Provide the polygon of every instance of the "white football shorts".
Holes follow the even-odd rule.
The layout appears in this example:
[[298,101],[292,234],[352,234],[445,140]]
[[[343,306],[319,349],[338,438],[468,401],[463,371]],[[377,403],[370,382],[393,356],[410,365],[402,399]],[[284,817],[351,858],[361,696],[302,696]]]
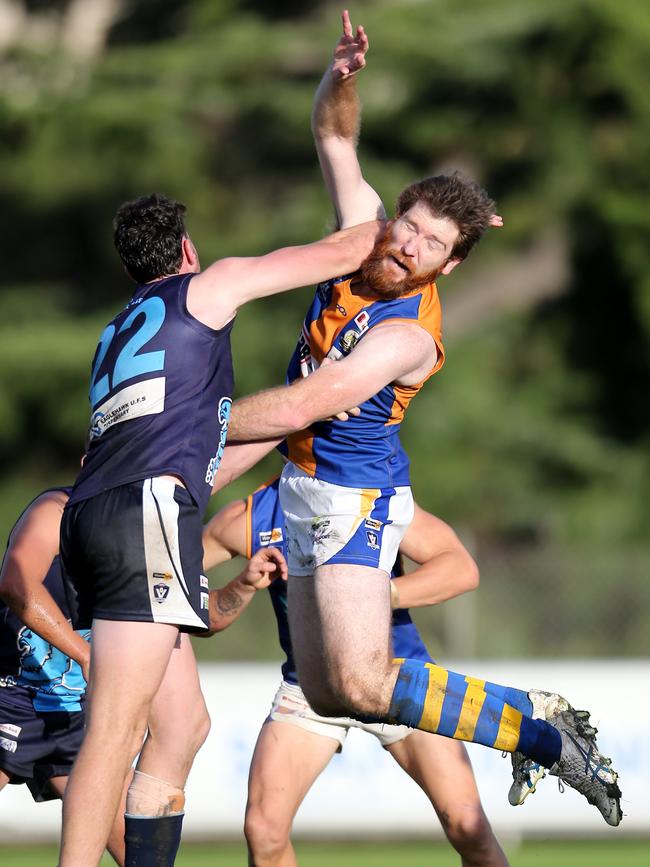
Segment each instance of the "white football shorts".
[[293,464],[287,463],[280,478],[279,495],[285,519],[287,535],[287,556],[289,573],[294,576],[311,576],[315,568],[322,565],[339,563],[372,566],[390,574],[397,557],[399,545],[413,517],[414,505],[410,486],[382,489],[365,489],[339,486],[310,476]]
[[268,720],[285,723],[296,726],[314,734],[330,738],[338,741],[337,753],[341,751],[350,728],[356,728],[375,736],[384,748],[403,740],[411,734],[414,730],[404,725],[394,725],[382,723],[366,723],[347,717],[324,717],[315,713],[307,701],[301,689],[298,685],[282,680],[279,688],[274,698]]

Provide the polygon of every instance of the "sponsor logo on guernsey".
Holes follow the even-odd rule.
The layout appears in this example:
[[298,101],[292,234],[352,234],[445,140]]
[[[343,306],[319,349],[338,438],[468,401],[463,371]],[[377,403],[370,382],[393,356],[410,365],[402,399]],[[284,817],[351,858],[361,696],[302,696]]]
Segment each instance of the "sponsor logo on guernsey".
[[19,736],[22,730],[22,727],[9,723],[0,724],[0,732],[7,734],[15,738]]
[[0,749],[13,753],[16,752],[17,746],[17,741],[7,739],[0,736]]
[[311,354],[311,350],[309,340],[309,334],[304,322],[302,329],[298,339],[298,345],[297,350],[301,376],[305,378],[314,371],[315,365]]
[[171,581],[173,577],[171,573],[167,572],[153,572],[153,578],[155,579],[167,581]]
[[344,354],[348,354],[358,342],[361,336],[369,329],[370,317],[367,311],[363,310],[352,320],[357,329],[350,329],[345,332],[341,338],[340,343],[341,349]]
[[282,528],[274,528],[270,531],[263,531],[259,533],[259,546],[265,546],[272,545],[283,541],[284,538]]
[[378,545],[379,538],[377,533],[373,531],[367,531],[366,536],[367,534],[367,543],[370,548],[374,550],[379,549],[379,543]]
[[200,597],[200,603],[201,609],[205,610],[209,610],[209,594],[207,593],[201,592]]
[[219,431],[219,441],[216,454],[209,462],[206,471],[205,480],[206,484],[212,486],[225,449],[228,424],[230,417],[232,402],[231,397],[222,397],[219,403],[217,417],[220,428]]
[[348,354],[354,347],[360,338],[360,334],[353,330],[349,330],[341,336],[340,345],[343,353]]
[[200,579],[200,587],[206,589],[209,587],[209,582],[207,577],[201,574]]
[[381,530],[382,526],[382,522],[378,520],[367,518],[365,521],[365,527],[369,529],[377,531]]
[[153,591],[155,600],[161,605],[166,600],[168,596],[170,591],[170,587],[162,583],[158,583],[153,586]]
[[92,414],[89,433],[91,440],[100,437],[115,424],[147,415],[159,414],[164,411],[165,395],[165,377],[159,377],[143,381],[123,389],[99,406]]
[[366,310],[362,310],[355,318],[354,316],[354,321],[358,328],[360,335],[364,333],[368,330],[369,326],[370,316]]

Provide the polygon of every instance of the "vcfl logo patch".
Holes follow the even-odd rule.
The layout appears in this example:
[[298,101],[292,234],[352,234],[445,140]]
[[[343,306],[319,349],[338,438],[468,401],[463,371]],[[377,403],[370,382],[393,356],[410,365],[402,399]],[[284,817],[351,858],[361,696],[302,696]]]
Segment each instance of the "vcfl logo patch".
[[170,590],[169,586],[161,583],[153,585],[154,598],[159,604],[164,602],[167,598]]
[[379,547],[379,538],[377,533],[373,531],[368,531],[366,532],[368,547],[376,551]]

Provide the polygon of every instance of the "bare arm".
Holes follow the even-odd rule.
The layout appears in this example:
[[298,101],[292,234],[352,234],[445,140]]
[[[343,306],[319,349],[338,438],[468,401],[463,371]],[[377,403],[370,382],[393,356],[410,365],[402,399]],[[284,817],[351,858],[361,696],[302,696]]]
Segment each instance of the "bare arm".
[[477,565],[449,525],[416,505],[414,518],[405,535],[400,546],[400,552],[410,559],[422,565],[409,574],[395,578],[392,582],[397,592],[393,607],[411,608],[437,604],[477,588],[479,581],[479,573]]
[[90,645],[71,626],[67,619],[43,583],[54,558],[59,553],[59,536],[62,513],[67,497],[63,492],[48,492],[37,499],[22,517],[11,536],[0,574],[0,597],[23,623],[66,655],[78,662],[87,678],[90,655]]
[[312,116],[312,130],[324,180],[337,214],[338,225],[344,228],[369,219],[385,219],[386,213],[379,196],[363,177],[357,155],[357,148],[360,126],[361,106],[356,87],[356,73],[365,66],[365,55],[370,45],[362,25],[354,33],[347,10],[342,13],[343,33],[336,46],[333,58],[315,94]]
[[[280,552],[273,548],[262,548],[253,556],[242,573],[221,588],[210,590],[209,599],[210,635],[228,628],[246,609],[259,589],[267,588],[273,580],[287,580],[286,564]],[[247,556],[246,522],[247,518],[246,500],[238,500],[226,505],[203,529],[204,569],[209,569],[236,556]]]
[[229,435],[232,441],[248,441],[280,437],[302,429],[319,420],[326,419],[351,407],[359,406],[387,385],[398,380],[407,385],[421,381],[434,366],[436,357],[435,344],[431,336],[418,325],[402,322],[382,325],[371,330],[357,345],[347,357],[333,364],[321,367],[308,377],[297,381],[288,386],[282,386],[240,399],[233,404],[229,426]]
[[381,224],[374,221],[337,232],[311,244],[279,249],[262,256],[241,258],[232,257],[219,260],[191,279],[187,296],[187,308],[192,315],[211,328],[219,329],[234,317],[239,307],[250,301],[300,287],[321,282],[332,277],[357,270],[370,253],[380,232]]
[[241,442],[227,443],[222,460],[215,478],[212,490],[213,495],[241,476],[260,461],[282,441],[282,436],[274,439],[257,442]]
[[206,637],[225,630],[239,617],[248,606],[258,590],[267,588],[273,580],[287,580],[287,568],[286,563],[280,551],[274,548],[260,548],[251,559],[243,572],[224,587],[209,592],[209,609],[210,627]]
[[232,502],[223,507],[204,527],[202,537],[204,554],[203,559],[203,570],[208,570],[237,556],[247,557],[246,522],[246,501],[241,499]]

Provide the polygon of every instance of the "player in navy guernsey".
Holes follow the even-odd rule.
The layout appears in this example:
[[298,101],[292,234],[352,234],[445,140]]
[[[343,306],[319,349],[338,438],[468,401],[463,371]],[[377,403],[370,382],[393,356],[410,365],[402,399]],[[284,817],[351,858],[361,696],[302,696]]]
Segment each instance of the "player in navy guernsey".
[[[198,255],[184,225],[184,206],[157,193],[122,205],[114,222],[114,241],[127,273],[137,284],[134,294],[102,332],[92,364],[90,380],[90,443],[86,461],[70,496],[61,527],[61,555],[74,587],[70,602],[75,626],[93,628],[91,713],[86,734],[65,798],[60,867],[89,867],[99,862],[132,760],[142,746],[152,702],[181,701],[202,719],[206,714],[191,646],[179,633],[206,630],[210,619],[207,581],[201,572],[201,519],[225,445],[233,382],[229,335],[238,307],[249,301],[324,279],[337,271],[342,259],[353,270],[368,256],[378,234],[378,223],[369,223],[301,247],[286,248],[258,257],[221,259],[201,272]],[[206,735],[206,726],[188,722],[177,732],[177,750],[163,750],[149,731],[128,793],[126,863],[142,865],[147,852],[156,852],[156,865],[173,864],[180,837],[185,781],[195,754]],[[93,823],[87,821],[87,803],[93,803]]]
[[[71,488],[53,488],[38,495],[24,510],[10,533],[0,575],[0,785],[26,783],[35,801],[62,798],[70,772],[83,738],[85,715],[85,677],[90,659],[89,630],[74,631],[70,624],[58,552],[60,521]],[[106,845],[118,864],[124,864],[124,827],[122,815],[117,815]]]
[[[485,867],[507,864],[483,810],[467,753],[462,744],[402,726],[358,722],[350,718],[328,718],[317,715],[308,704],[299,686],[289,634],[286,581],[276,580],[260,583],[259,588],[268,587],[278,627],[279,642],[287,658],[282,666],[282,681],[269,715],[260,732],[251,767],[245,828],[251,863],[268,867],[296,862],[290,839],[291,824],[308,790],[336,752],[342,750],[349,728],[356,727],[373,734],[406,772],[422,786],[442,822],[445,832],[465,863]],[[415,518],[402,541],[401,550],[421,566],[406,576],[399,556],[392,573],[392,637],[395,656],[432,660],[404,604],[418,606],[436,604],[476,587],[479,578],[475,563],[448,525],[417,507]],[[278,495],[277,477],[245,499],[227,504],[204,529],[205,568],[209,568],[237,554],[248,557],[257,550],[274,545],[286,554],[286,529]],[[241,602],[240,611],[252,596],[250,590]]]

